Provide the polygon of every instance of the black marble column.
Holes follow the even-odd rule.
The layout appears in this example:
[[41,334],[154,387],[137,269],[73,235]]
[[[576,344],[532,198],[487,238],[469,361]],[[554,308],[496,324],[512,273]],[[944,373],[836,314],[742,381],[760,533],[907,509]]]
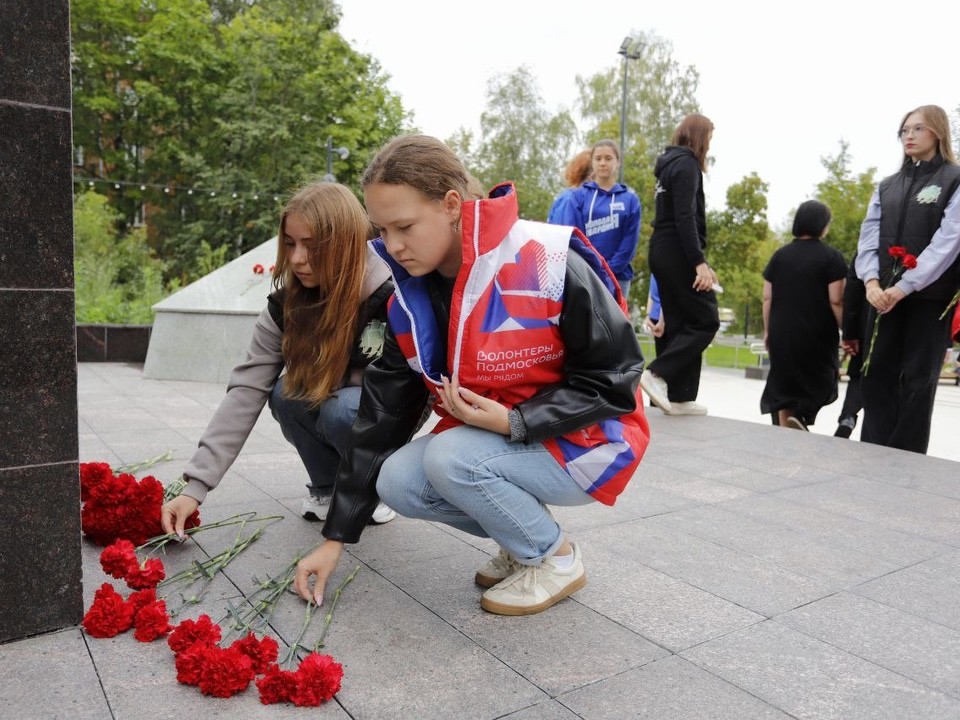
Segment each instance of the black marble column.
[[77,386],[73,262],[70,48],[69,0],[0,1],[0,513],[0,643],[79,623],[83,613],[81,576],[78,459]]

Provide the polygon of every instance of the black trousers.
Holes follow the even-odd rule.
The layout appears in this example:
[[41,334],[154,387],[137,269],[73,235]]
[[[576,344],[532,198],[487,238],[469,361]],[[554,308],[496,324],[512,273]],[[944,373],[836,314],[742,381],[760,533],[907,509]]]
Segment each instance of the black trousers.
[[[901,301],[887,314],[880,316],[878,331],[868,366],[862,377],[864,420],[861,432],[862,441],[926,454],[929,442],[935,395],[949,337],[950,316],[938,320],[948,302],[908,296]],[[871,308],[867,331],[872,334],[876,312]]]
[[862,374],[861,370],[864,354],[862,350],[856,355],[851,357],[847,366],[848,382],[843,404],[838,418],[838,422],[848,418],[856,418],[863,408],[862,387]]
[[657,280],[665,329],[655,360],[649,364],[649,370],[666,381],[670,402],[684,402],[696,400],[698,394],[702,364],[702,354],[712,341],[719,328],[718,305],[714,291],[697,292],[692,287],[696,274],[683,252],[678,240],[673,238],[651,239],[649,248],[649,262],[651,271]]

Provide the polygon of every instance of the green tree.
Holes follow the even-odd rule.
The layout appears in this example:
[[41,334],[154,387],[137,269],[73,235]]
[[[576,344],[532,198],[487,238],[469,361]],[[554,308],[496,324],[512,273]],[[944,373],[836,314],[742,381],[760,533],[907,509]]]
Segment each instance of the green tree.
[[546,108],[537,83],[527,67],[522,66],[511,73],[496,76],[488,82],[486,108],[480,119],[480,136],[475,148],[471,133],[461,130],[448,143],[460,152],[463,161],[486,189],[500,182],[513,181],[517,188],[521,216],[533,220],[545,220],[553,199],[562,187],[561,171],[577,141],[577,128],[569,112],[564,109],[555,114]]
[[76,321],[90,323],[149,324],[153,318],[152,305],[169,294],[163,283],[163,263],[152,255],[145,241],[143,227],[124,234],[117,232],[117,211],[111,208],[106,197],[94,192],[84,192],[76,195],[74,213]]
[[726,209],[707,213],[708,261],[718,274],[724,293],[718,297],[719,304],[734,311],[736,318],[730,329],[734,332],[755,333],[762,325],[762,269],[777,243],[767,221],[767,201],[765,195],[769,187],[755,172],[726,189]]
[[850,169],[849,143],[841,140],[838,155],[821,158],[821,163],[827,171],[827,178],[817,185],[816,198],[830,207],[832,219],[826,240],[841,252],[848,261],[852,258],[857,246],[861,225],[865,216],[868,204],[876,185],[876,168],[872,167],[855,176]]
[[186,283],[196,277],[204,257],[226,245],[233,256],[265,241],[275,233],[278,205],[287,193],[304,180],[323,175],[327,161],[326,138],[351,150],[348,160],[335,156],[334,173],[341,182],[354,184],[373,151],[402,129],[406,116],[398,99],[386,89],[387,77],[373,58],[353,51],[338,33],[339,7],[331,0],[166,0],[75,0],[73,5],[75,144],[88,150],[84,165],[90,177],[117,180],[119,189],[101,182],[96,188],[109,192],[127,227],[146,217],[151,230],[150,242],[169,261],[168,273]]

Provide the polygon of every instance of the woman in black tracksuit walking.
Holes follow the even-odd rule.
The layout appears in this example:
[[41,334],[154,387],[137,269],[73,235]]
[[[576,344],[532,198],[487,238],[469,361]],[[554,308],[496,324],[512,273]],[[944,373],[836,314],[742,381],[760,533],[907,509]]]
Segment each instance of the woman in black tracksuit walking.
[[671,143],[656,162],[655,216],[648,254],[651,273],[657,278],[662,311],[667,320],[662,342],[663,348],[641,377],[641,384],[653,403],[669,415],[704,415],[708,409],[695,402],[698,394],[703,353],[719,329],[718,305],[714,289],[717,278],[705,260],[706,228],[703,177],[713,126],[709,119],[699,113],[684,117],[674,132]]

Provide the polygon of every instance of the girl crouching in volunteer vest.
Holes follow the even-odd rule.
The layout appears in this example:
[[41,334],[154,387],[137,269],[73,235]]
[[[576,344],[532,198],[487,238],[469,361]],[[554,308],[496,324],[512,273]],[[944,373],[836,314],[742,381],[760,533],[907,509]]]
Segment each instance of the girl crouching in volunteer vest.
[[[638,387],[644,361],[622,295],[609,268],[578,229],[519,220],[516,191],[510,183],[495,187],[486,200],[475,197],[470,176],[456,155],[436,138],[410,134],[391,141],[376,156],[363,175],[364,200],[371,220],[381,237],[371,244],[391,268],[396,288],[389,312],[383,355],[368,368],[350,450],[340,466],[322,546],[301,561],[295,583],[300,596],[318,601],[346,543],[357,542],[364,525],[354,519],[370,512],[380,498],[403,515],[438,522],[497,542],[501,551],[475,573],[475,582],[485,588],[480,605],[491,613],[522,615],[540,612],[587,584],[580,548],[568,539],[546,506],[576,506],[598,501],[612,506],[636,470],[650,438]],[[439,420],[430,433],[408,442],[430,397]]]

